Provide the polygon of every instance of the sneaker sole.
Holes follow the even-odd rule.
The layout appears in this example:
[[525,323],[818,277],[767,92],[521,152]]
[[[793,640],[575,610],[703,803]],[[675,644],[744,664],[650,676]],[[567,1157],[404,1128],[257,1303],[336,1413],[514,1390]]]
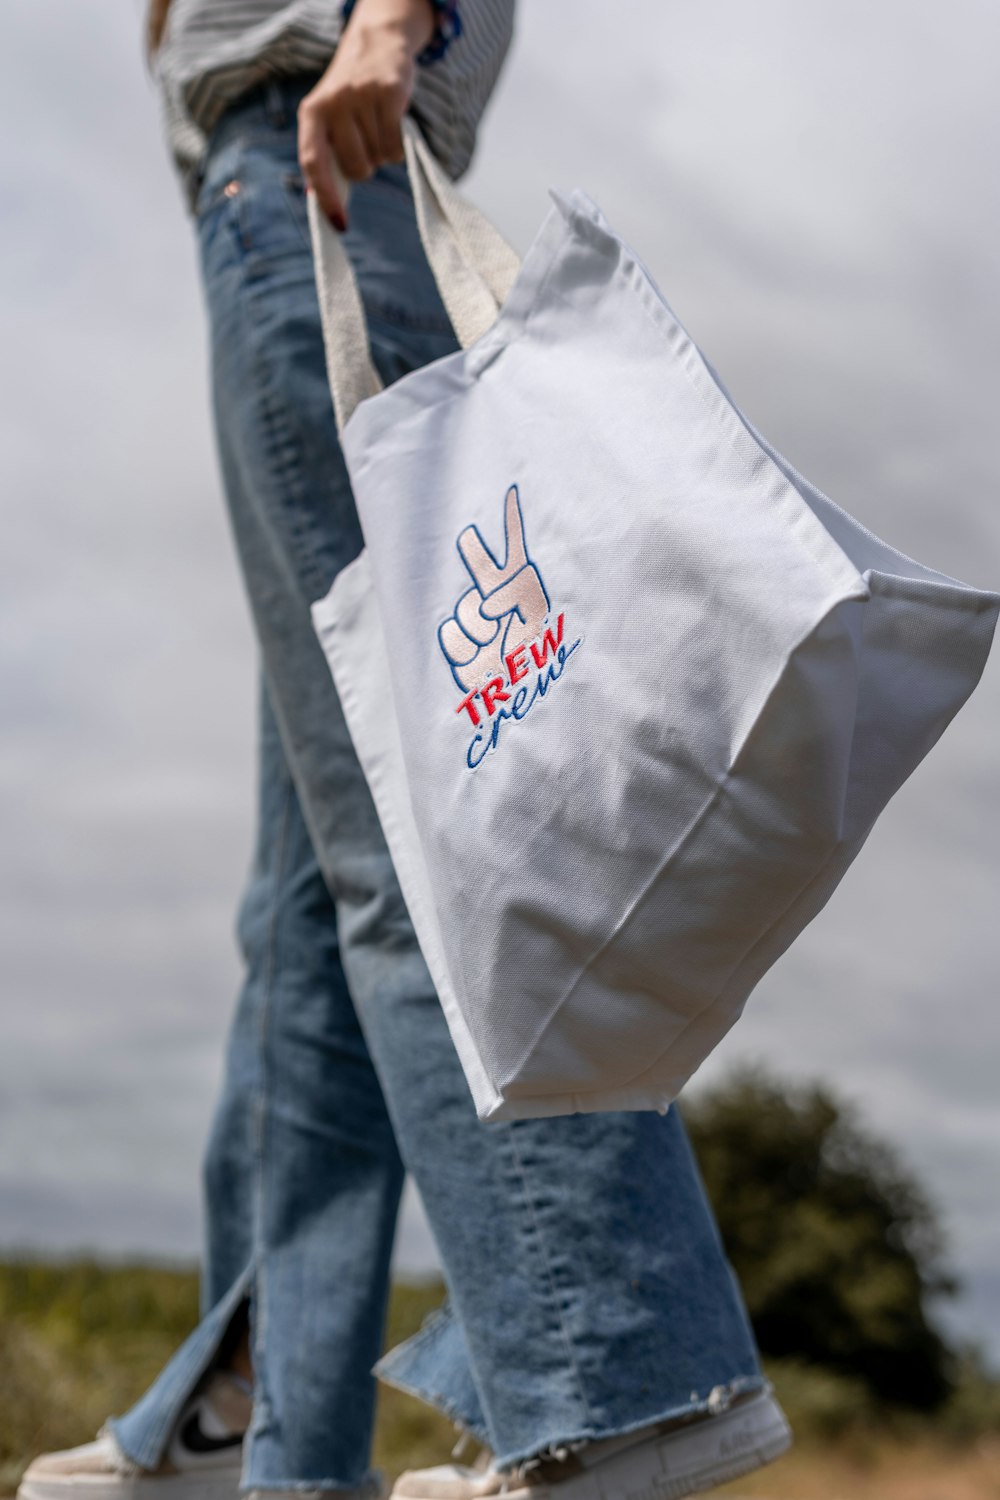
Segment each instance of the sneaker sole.
[[623,1453],[612,1475],[610,1462],[604,1475],[599,1464],[593,1470],[602,1500],[679,1500],[737,1479],[777,1459],[791,1447],[792,1432],[777,1400],[765,1392],[715,1417],[657,1441]]
[[[792,1434],[781,1408],[769,1392],[763,1392],[711,1418],[644,1441],[595,1462],[593,1466],[557,1482],[529,1486],[511,1482],[507,1488],[489,1496],[487,1500],[679,1500],[742,1477],[780,1457],[791,1446]],[[394,1500],[440,1500],[440,1495],[421,1493],[415,1482],[420,1474],[412,1471],[405,1477],[409,1482]],[[455,1485],[456,1500],[461,1494],[461,1486]]]
[[149,1473],[114,1475],[85,1475],[45,1478],[24,1478],[17,1492],[16,1500],[239,1500],[240,1464],[205,1472],[158,1475]]

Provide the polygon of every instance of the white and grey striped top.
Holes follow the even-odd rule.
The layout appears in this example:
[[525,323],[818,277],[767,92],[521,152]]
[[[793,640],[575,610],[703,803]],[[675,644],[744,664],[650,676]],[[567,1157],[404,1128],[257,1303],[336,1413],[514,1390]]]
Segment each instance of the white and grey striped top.
[[[324,70],[336,47],[342,29],[340,0],[173,0],[156,62],[170,146],[192,208],[196,198],[209,132],[227,107],[250,87],[270,77]],[[453,178],[464,172],[473,152],[478,122],[495,83],[512,35],[514,0],[458,0],[463,30],[439,60],[418,67],[413,106],[433,151]]]

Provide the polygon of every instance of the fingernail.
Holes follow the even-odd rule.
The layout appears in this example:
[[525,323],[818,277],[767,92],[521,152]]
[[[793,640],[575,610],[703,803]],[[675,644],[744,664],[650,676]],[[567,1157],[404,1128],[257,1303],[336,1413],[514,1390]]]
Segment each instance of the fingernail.
[[347,226],[347,222],[345,216],[341,214],[334,213],[330,215],[330,219],[333,226],[338,232],[342,233],[346,232]]

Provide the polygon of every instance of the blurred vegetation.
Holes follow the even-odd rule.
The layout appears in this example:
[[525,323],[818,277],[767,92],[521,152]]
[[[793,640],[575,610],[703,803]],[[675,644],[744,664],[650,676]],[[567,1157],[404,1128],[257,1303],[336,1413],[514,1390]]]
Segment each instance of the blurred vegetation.
[[864,1128],[856,1112],[819,1085],[795,1086],[746,1070],[684,1105],[683,1111],[728,1254],[739,1277],[761,1351],[772,1358],[796,1360],[845,1379],[876,1400],[925,1411],[941,1408],[953,1392],[959,1373],[954,1356],[927,1316],[933,1300],[956,1290],[945,1264],[940,1222],[922,1190],[892,1149]]
[[9,1489],[32,1454],[90,1440],[107,1415],[123,1410],[150,1379],[168,1353],[179,1344],[197,1318],[197,1278],[192,1272],[129,1266],[103,1266],[87,1260],[61,1265],[38,1263],[24,1259],[0,1265],[0,1489]]
[[[758,1074],[744,1073],[684,1104],[684,1111],[728,1250],[739,1275],[771,1378],[795,1428],[800,1453],[815,1446],[868,1464],[879,1445],[951,1444],[954,1454],[1000,1439],[1000,1384],[987,1375],[974,1351],[950,1351],[928,1318],[928,1305],[951,1288],[937,1219],[922,1192],[890,1150],[864,1130],[856,1115],[821,1087],[790,1087]],[[0,1264],[0,1494],[9,1493],[32,1455],[90,1440],[108,1415],[123,1412],[149,1383],[198,1318],[197,1279],[194,1269],[78,1260],[46,1263],[27,1256]],[[401,1392],[380,1385],[375,1460],[390,1479],[402,1469],[446,1460],[457,1436],[450,1421]],[[389,1348],[412,1334],[444,1297],[440,1283],[393,1287],[385,1346]]]
[[[108,1416],[122,1413],[141,1394],[198,1319],[197,1272],[192,1268],[165,1268],[152,1265],[117,1265],[88,1260],[48,1263],[26,1258],[0,1262],[0,1495],[12,1492],[25,1466],[35,1454],[90,1441]],[[391,1476],[408,1466],[430,1464],[447,1457],[457,1438],[453,1424],[432,1409],[400,1392],[380,1384],[375,1462]],[[391,1294],[385,1347],[391,1347],[413,1333],[444,1298],[443,1285],[435,1281],[423,1284],[396,1284]]]

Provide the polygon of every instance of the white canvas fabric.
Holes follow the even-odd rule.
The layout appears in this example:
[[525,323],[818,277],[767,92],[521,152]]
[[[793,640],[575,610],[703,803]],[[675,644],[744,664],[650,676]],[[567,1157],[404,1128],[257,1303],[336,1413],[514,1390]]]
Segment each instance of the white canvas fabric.
[[664,1109],[736,1019],[755,984],[828,900],[886,804],[975,688],[990,650],[1000,599],[903,556],[800,477],[743,417],[638,260],[582,192],[557,198],[523,264],[444,180],[411,126],[406,145],[425,245],[465,348],[360,401],[374,386],[343,249],[311,205],[331,383],[367,547],[312,612],[480,1118],[499,1119],[612,1109]]

